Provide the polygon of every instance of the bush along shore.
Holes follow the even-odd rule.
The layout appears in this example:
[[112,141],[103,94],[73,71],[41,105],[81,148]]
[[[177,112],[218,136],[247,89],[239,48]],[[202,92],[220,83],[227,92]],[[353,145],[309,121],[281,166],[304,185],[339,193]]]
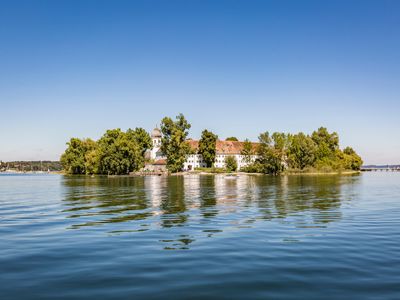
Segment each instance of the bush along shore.
[[[219,137],[209,130],[204,130],[197,149],[191,149],[188,136],[191,126],[181,113],[174,120],[168,117],[163,118],[161,122],[161,129],[162,135],[160,151],[164,154],[167,173],[181,173],[190,154],[199,154],[207,164],[207,168],[198,168],[193,172],[200,172],[214,174],[237,172],[278,175],[279,174],[349,173],[359,171],[363,163],[362,159],[353,148],[347,147],[342,150],[339,146],[339,135],[335,132],[330,132],[322,126],[311,134],[299,133],[294,134],[278,132],[271,134],[267,131],[260,134],[257,143],[252,143],[247,139],[242,143],[240,156],[247,163],[239,169],[237,159],[233,156],[225,156],[224,168],[216,168],[214,164],[216,157],[216,143]],[[145,164],[148,160],[148,154],[154,145],[150,136],[142,127],[125,131],[118,129],[107,130],[101,138],[96,141],[89,138],[71,138],[67,144],[67,148],[60,159],[64,172],[68,174],[75,174],[126,175],[144,170]],[[232,141],[237,140],[234,136],[226,140]]]

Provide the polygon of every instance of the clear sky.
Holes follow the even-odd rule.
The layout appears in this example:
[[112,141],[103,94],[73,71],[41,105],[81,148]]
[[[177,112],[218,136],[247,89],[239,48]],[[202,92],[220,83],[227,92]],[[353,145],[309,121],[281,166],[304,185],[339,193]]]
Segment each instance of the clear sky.
[[351,145],[361,154],[367,164],[400,163],[400,1],[349,1],[239,1],[200,0],[164,1],[147,0],[141,1],[18,1],[0,1],[0,160],[57,160],[65,148],[65,143],[71,136],[99,138],[106,129],[143,127],[149,131],[165,116],[175,116],[181,111],[192,125],[191,136],[197,139],[204,128],[212,130],[222,138],[233,136],[255,140],[262,131],[309,132],[323,125],[339,133],[342,147]]

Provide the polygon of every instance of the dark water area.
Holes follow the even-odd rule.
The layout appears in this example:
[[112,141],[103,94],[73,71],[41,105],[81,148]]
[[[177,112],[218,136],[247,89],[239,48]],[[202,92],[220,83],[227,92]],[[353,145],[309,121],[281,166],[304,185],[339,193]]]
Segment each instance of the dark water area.
[[260,176],[243,176],[236,179],[228,179],[223,176],[149,177],[128,178],[86,177],[73,177],[54,175],[0,175],[0,299],[345,299],[400,299],[400,172],[376,172],[352,176],[296,176],[282,177]]

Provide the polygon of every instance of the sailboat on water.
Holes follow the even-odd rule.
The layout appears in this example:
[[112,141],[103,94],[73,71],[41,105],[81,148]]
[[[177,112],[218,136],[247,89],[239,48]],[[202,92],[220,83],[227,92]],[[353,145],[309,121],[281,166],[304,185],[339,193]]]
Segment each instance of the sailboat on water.
[[40,170],[34,173],[41,174],[45,173],[43,170],[42,165],[42,161],[40,161]]

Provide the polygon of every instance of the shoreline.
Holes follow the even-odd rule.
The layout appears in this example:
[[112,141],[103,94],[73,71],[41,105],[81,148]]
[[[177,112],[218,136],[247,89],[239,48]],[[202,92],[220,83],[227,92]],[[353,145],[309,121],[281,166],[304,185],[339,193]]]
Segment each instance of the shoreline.
[[218,175],[229,176],[227,175],[236,176],[248,175],[255,176],[289,176],[310,175],[314,176],[319,175],[351,175],[360,174],[363,172],[359,171],[352,171],[348,171],[326,172],[283,172],[280,174],[275,175],[271,174],[258,173],[236,172],[230,172],[232,173],[225,172],[220,173],[204,172],[181,172],[169,174],[165,174],[164,176],[177,176],[198,175],[212,175],[216,176]]
[[156,176],[160,177],[173,176],[188,176],[197,175],[202,176],[203,175],[223,176],[275,176],[314,176],[341,175],[354,175],[363,173],[363,171],[356,171],[346,170],[348,171],[324,172],[290,172],[290,171],[275,175],[271,174],[258,173],[236,172],[215,172],[195,171],[171,173],[160,173],[156,174],[152,173],[147,174],[143,173],[137,174],[112,175],[96,174],[68,174],[63,171],[39,172],[0,172],[0,174],[20,174],[33,175],[48,174],[57,175],[74,176],[97,177],[119,178],[122,177],[139,177]]

